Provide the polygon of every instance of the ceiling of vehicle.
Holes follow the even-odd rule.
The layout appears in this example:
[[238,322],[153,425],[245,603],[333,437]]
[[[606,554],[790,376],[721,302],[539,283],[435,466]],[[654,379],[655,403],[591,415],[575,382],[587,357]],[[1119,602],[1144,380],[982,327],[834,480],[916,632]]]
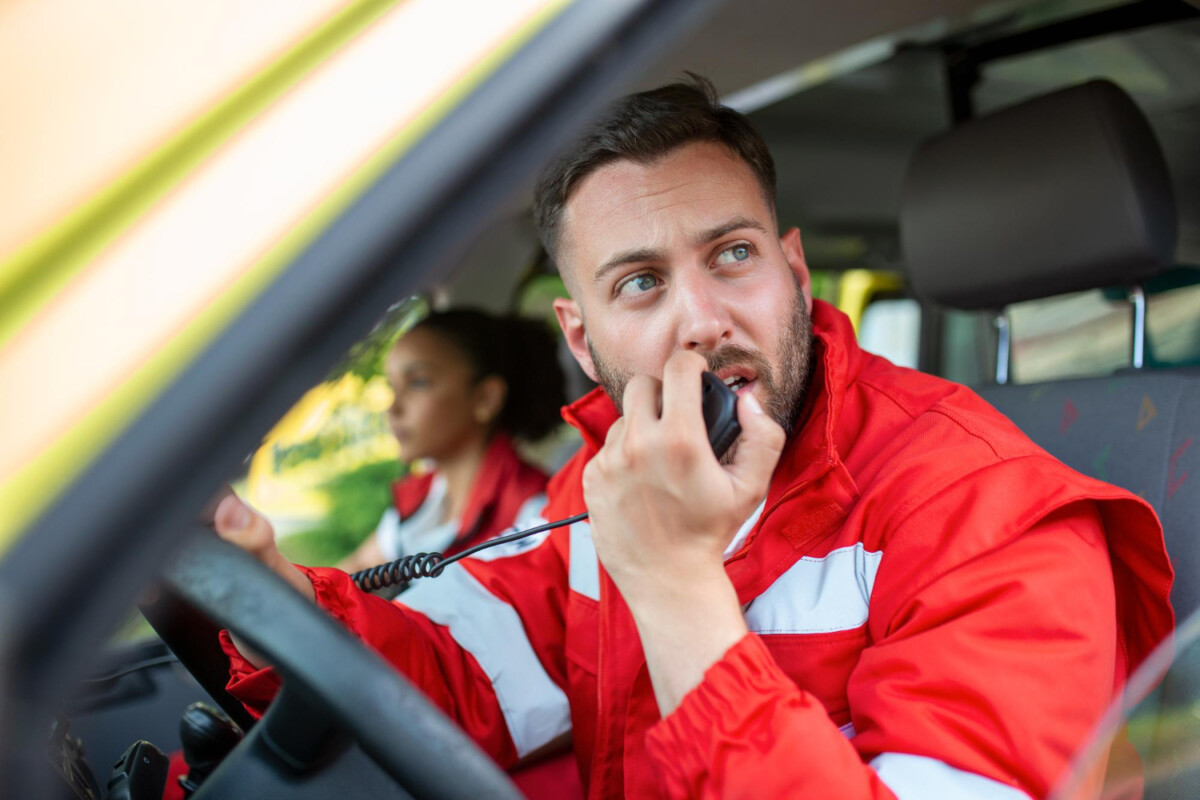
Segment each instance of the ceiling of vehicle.
[[910,0],[882,3],[869,0],[849,0],[835,4],[819,0],[742,0],[724,3],[701,29],[667,53],[638,81],[637,90],[679,79],[685,69],[711,77],[721,95],[727,95],[836,52],[881,36],[917,34],[921,29],[949,32],[1007,15],[1022,2],[986,0]]
[[[724,5],[700,30],[660,59],[633,87],[640,90],[680,78],[686,69],[710,77],[724,97],[750,114],[770,144],[778,165],[780,222],[802,228],[810,267],[832,269],[859,267],[902,268],[895,223],[904,171],[915,146],[950,123],[943,59],[936,45],[948,38],[988,39],[1123,4],[1112,0],[1041,0],[1037,2],[980,2],[969,0],[929,0],[883,4],[857,0],[837,4],[748,0]],[[1200,154],[1195,147],[1200,125],[1200,22],[1145,29],[999,61],[987,66],[974,95],[979,114],[1091,77],[1108,76],[1130,92],[1152,119],[1175,179],[1181,218],[1180,261],[1200,262]],[[464,261],[447,300],[503,308],[509,303],[514,271],[527,269],[539,251],[526,214],[527,192]]]

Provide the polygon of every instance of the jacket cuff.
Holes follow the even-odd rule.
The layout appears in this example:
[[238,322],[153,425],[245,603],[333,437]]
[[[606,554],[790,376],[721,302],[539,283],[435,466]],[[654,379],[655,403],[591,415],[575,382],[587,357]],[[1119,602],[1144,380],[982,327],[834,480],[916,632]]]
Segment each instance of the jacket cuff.
[[708,668],[701,683],[685,695],[677,708],[648,731],[650,738],[666,745],[676,742],[694,742],[707,739],[715,727],[726,727],[732,719],[744,717],[751,709],[741,704],[747,700],[762,697],[766,685],[775,682],[766,674],[775,667],[773,659],[760,637],[752,633],[748,633],[724,653],[721,659]]
[[[230,668],[230,678],[225,689],[243,704],[255,718],[259,718],[276,695],[281,685],[281,679],[272,667],[259,668],[253,665],[235,646],[227,630],[219,632],[219,643],[229,660]],[[342,571],[332,568],[311,568],[297,565],[313,585],[317,604],[341,623],[348,626],[348,614],[336,588],[339,580],[349,581],[349,576]]]
[[230,669],[230,678],[226,685],[226,690],[241,703],[254,718],[260,718],[278,691],[282,681],[271,667],[259,668],[250,663],[234,644],[227,630],[220,630],[218,639],[221,647],[229,659]]
[[649,729],[646,740],[647,752],[657,771],[664,788],[670,796],[689,796],[710,779],[715,763],[721,760],[720,751],[728,748],[730,742],[742,742],[739,746],[754,749],[754,734],[773,714],[782,694],[796,692],[795,684],[781,671],[759,636],[749,633],[727,650],[723,657],[709,668],[700,684],[686,695],[674,711]]
[[354,630],[352,616],[346,608],[344,600],[353,583],[348,573],[333,567],[308,567],[295,565],[309,579],[313,587],[317,605],[345,627]]

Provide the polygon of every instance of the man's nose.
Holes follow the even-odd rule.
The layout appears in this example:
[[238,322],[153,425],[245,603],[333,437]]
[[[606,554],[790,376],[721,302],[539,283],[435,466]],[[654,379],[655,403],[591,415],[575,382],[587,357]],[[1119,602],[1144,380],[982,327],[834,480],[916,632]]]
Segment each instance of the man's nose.
[[732,336],[732,322],[726,300],[722,295],[722,286],[706,276],[700,276],[677,285],[676,295],[678,320],[678,346],[684,349],[692,349],[704,352],[714,350]]

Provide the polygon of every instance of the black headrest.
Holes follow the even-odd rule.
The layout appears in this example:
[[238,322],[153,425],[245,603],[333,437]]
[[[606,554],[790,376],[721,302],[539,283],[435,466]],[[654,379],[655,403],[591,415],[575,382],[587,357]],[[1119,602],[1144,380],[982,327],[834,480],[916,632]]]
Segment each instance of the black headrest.
[[1165,269],[1174,258],[1177,231],[1176,208],[1162,152],[1146,119],[1124,92],[1108,81],[1094,81],[1037,98],[966,123],[923,144],[909,166],[901,202],[901,238],[909,277],[917,294],[939,304],[962,309],[998,309],[1015,302],[1093,288],[1135,284]]

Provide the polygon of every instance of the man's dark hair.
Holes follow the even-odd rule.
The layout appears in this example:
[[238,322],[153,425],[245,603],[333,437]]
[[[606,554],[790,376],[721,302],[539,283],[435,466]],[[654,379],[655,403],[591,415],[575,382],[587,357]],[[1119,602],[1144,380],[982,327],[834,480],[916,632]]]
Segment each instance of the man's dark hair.
[[604,165],[621,159],[650,164],[683,145],[699,142],[712,142],[724,145],[752,169],[771,210],[775,208],[775,167],[766,143],[744,115],[719,103],[714,86],[705,78],[689,73],[690,82],[676,83],[621,98],[613,104],[542,172],[535,191],[534,220],[541,241],[552,258],[557,261],[563,211],[570,194],[579,182]]

